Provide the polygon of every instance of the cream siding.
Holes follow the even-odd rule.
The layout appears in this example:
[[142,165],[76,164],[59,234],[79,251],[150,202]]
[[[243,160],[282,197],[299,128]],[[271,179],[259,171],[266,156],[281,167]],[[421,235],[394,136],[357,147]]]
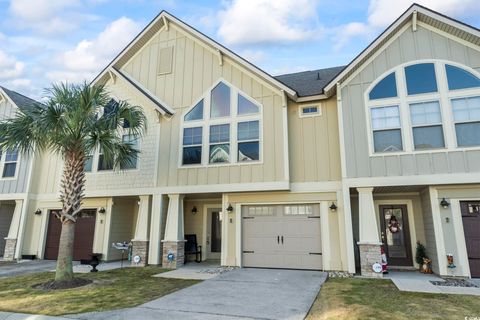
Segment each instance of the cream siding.
[[439,274],[439,269],[437,249],[435,233],[433,218],[433,213],[431,207],[431,201],[429,192],[427,187],[421,194],[421,202],[423,214],[423,218],[425,231],[425,245],[427,250],[427,254],[432,261],[432,268],[435,273]]
[[1,203],[0,204],[0,256],[3,256],[6,242],[5,239],[8,236],[15,208],[15,203],[11,204],[7,202],[3,202]]
[[[134,232],[136,219],[135,219],[138,212],[138,205],[137,203],[138,199],[124,199],[114,198],[113,203],[109,239],[108,244],[110,245],[108,251],[108,260],[117,260],[121,259],[122,255],[120,250],[113,248],[112,243],[125,242],[129,243],[134,237]],[[124,254],[124,259],[126,259],[128,254],[126,251]]]
[[388,71],[401,64],[421,59],[441,59],[459,63],[480,71],[480,52],[431,30],[418,25],[417,31],[413,33],[412,28],[407,28],[389,45],[380,51],[372,61],[364,66],[358,74],[348,81],[342,84],[343,127],[345,140],[345,151],[347,178],[367,177],[421,175],[430,174],[480,172],[480,150],[440,152],[442,151],[409,154],[369,156],[368,132],[369,128],[366,122],[366,108],[364,98],[364,94],[372,82]]

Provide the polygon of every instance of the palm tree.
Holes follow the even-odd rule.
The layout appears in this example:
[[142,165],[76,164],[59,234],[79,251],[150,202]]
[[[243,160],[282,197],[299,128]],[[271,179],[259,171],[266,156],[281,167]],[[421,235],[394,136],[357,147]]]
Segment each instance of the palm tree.
[[60,200],[62,208],[59,218],[62,224],[55,280],[56,283],[68,283],[74,280],[72,264],[75,226],[76,219],[82,208],[85,184],[85,164],[89,156],[96,150],[101,149],[105,163],[115,168],[131,165],[135,162],[139,152],[130,142],[125,142],[119,134],[120,130],[125,130],[136,138],[141,137],[146,129],[146,118],[141,108],[124,102],[111,99],[104,86],[92,86],[86,83],[80,85],[59,84],[47,90],[47,102],[43,104],[38,103],[18,111],[15,117],[0,122],[0,150],[17,149],[20,153],[29,154],[36,152],[49,152],[59,155],[64,161],[62,178],[60,184]]

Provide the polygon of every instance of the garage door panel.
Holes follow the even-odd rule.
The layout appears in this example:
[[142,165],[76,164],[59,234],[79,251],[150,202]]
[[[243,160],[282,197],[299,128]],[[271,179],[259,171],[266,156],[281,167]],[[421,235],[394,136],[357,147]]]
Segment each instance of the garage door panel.
[[[242,206],[242,213],[243,217],[242,234],[243,265],[247,267],[258,267],[304,269],[322,269],[321,242],[321,231],[319,215],[319,205],[305,204],[294,204],[282,206],[261,206],[257,208],[253,206]],[[261,216],[254,216],[259,212]],[[281,240],[283,236],[283,244]]]

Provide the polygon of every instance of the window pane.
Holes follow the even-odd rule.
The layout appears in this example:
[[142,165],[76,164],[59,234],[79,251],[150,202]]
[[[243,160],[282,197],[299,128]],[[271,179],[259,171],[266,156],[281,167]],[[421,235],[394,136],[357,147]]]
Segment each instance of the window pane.
[[468,123],[456,124],[455,126],[457,139],[457,143],[459,147],[477,146],[480,145],[480,122],[471,122],[473,123]]
[[437,126],[421,127],[413,128],[414,144],[415,150],[438,148],[442,148],[445,146],[444,141],[443,129],[441,125]]
[[480,121],[480,97],[473,97],[469,98],[453,99],[452,101],[452,105],[455,122],[470,121]]
[[15,176],[16,166],[17,165],[15,161],[14,163],[5,163],[3,173],[3,177],[13,177]]
[[111,163],[107,163],[103,154],[101,154],[99,155],[98,166],[98,171],[111,170],[113,169],[113,164]]
[[230,126],[229,124],[226,124],[222,125],[214,125],[210,126],[210,143],[229,142],[230,140]]
[[[123,142],[127,142],[131,144],[134,149],[138,149],[138,140],[135,136],[130,134],[125,134],[127,135],[123,135],[122,138]],[[130,169],[134,169],[138,166],[137,165],[138,158],[133,159],[130,163],[124,164],[120,166],[120,169],[125,170]]]
[[211,145],[210,148],[209,162],[212,163],[218,163],[229,162],[229,144],[221,144],[217,145]]
[[395,73],[391,73],[380,81],[369,93],[369,97],[371,100],[378,99],[388,98],[393,97],[397,97],[397,95],[396,78]]
[[302,114],[306,115],[310,115],[319,113],[318,108],[318,107],[313,106],[311,107],[303,107],[302,110]]
[[7,150],[6,152],[5,161],[8,162],[13,162],[17,161],[18,157],[18,151],[15,149],[11,150]]
[[221,82],[211,91],[211,118],[225,117],[230,116],[230,89],[227,85]]
[[119,104],[116,100],[112,99],[104,106],[104,115],[110,116],[114,115],[117,111],[119,106]]
[[260,113],[259,112],[259,107],[255,104],[246,98],[239,94],[238,97],[238,113],[239,115]]
[[88,156],[86,159],[84,166],[84,171],[87,172],[91,172],[92,170],[93,160],[92,156]]
[[240,141],[248,140],[252,140],[259,139],[259,121],[251,121],[247,122],[242,122],[238,123],[238,135],[237,139]]
[[246,142],[242,143],[238,143],[238,160],[239,162],[248,161],[259,160],[259,142]]
[[390,152],[399,151],[403,150],[401,132],[399,128],[394,130],[389,130],[379,131],[373,132],[374,140],[374,152]]
[[426,102],[420,103],[410,104],[410,112],[412,125],[416,126],[417,125],[421,125],[438,124],[442,122],[439,103],[438,101],[432,101],[430,102]]
[[399,110],[398,106],[391,106],[387,107],[383,107],[373,108],[371,110],[372,123],[372,127],[374,130],[378,129],[382,129],[395,128],[400,127],[400,119]]
[[480,87],[480,79],[475,76],[469,72],[463,69],[450,65],[445,65],[447,76],[449,90],[453,90],[471,88]]
[[204,119],[203,118],[204,100],[202,99],[201,101],[196,104],[194,108],[187,113],[184,118],[185,121],[191,121]]
[[202,149],[201,145],[196,147],[184,147],[183,150],[182,164],[184,165],[197,164],[201,164],[202,153]]
[[194,128],[185,128],[184,131],[183,144],[186,145],[194,145],[201,144],[202,142],[202,127],[196,127]]
[[405,67],[405,73],[407,85],[407,91],[409,95],[426,93],[433,92],[437,92],[437,84],[436,80],[434,64],[432,63],[425,63],[421,64],[418,64]]

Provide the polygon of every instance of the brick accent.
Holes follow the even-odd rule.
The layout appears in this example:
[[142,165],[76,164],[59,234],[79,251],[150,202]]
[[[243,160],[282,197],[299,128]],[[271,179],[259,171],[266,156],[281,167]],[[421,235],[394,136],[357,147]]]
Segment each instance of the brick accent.
[[17,239],[6,239],[6,243],[5,248],[3,259],[6,261],[13,261],[15,256],[15,252],[17,241]]
[[[176,269],[184,265],[185,260],[184,249],[185,245],[185,241],[163,241],[162,262],[162,267],[169,269]],[[170,253],[174,253],[174,260],[169,262],[168,257]]]
[[[132,259],[131,264],[132,266],[136,266],[143,267],[147,265],[148,261],[149,242],[147,241],[137,241],[133,240],[132,243]],[[136,264],[133,260],[133,256],[134,257],[138,255],[141,259],[140,263]]]
[[375,263],[381,263],[382,259],[381,258],[381,244],[363,244],[359,243],[358,246],[359,246],[360,254],[361,274],[362,276],[372,278],[383,278],[383,273],[377,273],[373,271],[372,266]]

